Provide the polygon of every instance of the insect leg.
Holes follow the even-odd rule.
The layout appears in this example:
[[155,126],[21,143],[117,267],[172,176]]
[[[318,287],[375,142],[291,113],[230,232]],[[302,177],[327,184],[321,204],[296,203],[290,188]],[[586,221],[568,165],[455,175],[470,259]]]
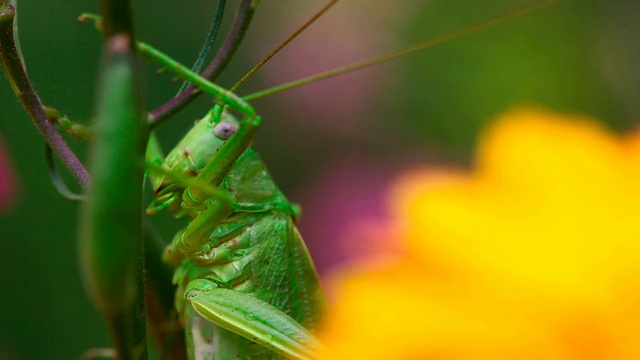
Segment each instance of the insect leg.
[[138,52],[142,55],[152,60],[156,61],[161,65],[181,76],[196,86],[203,91],[215,97],[221,102],[233,109],[237,110],[249,117],[253,118],[257,116],[254,109],[250,104],[234,93],[202,77],[160,51],[145,43],[138,42],[136,45]]
[[179,232],[173,240],[171,245],[167,248],[163,257],[164,261],[170,264],[177,265],[186,257],[190,257],[194,255],[208,252],[210,249],[209,238],[211,234],[221,221],[234,211],[231,201],[225,198],[219,197],[213,199],[208,207],[191,222],[183,232]]
[[207,252],[209,249],[208,241],[211,234],[219,223],[235,210],[237,206],[233,201],[229,194],[196,178],[189,178],[164,167],[159,163],[153,161],[154,157],[153,155],[155,146],[151,146],[147,154],[147,167],[150,172],[162,177],[171,179],[176,183],[185,188],[185,192],[190,189],[206,195],[207,197],[202,210],[198,209],[194,216],[194,220],[190,223],[184,231],[179,232],[168,247],[164,255],[164,261],[173,265],[177,265],[186,257]]
[[292,318],[277,308],[259,299],[244,293],[228,289],[221,288],[213,281],[205,279],[197,279],[190,283],[185,296],[198,314],[216,325],[261,345],[277,353],[292,359],[311,359],[320,346],[312,334]]
[[[225,177],[241,155],[243,154],[250,145],[261,123],[261,118],[253,115],[243,117],[240,123],[237,131],[227,142],[211,159],[207,164],[200,172],[197,177],[198,180],[217,187],[221,184]],[[183,195],[183,200],[187,206],[194,206],[202,202],[207,199],[207,194],[200,189],[196,188],[188,188]],[[220,119],[224,107],[220,105],[216,105],[213,110],[214,119]]]
[[[137,48],[141,55],[156,61],[165,67],[178,74],[202,90],[218,98],[219,103],[214,107],[213,112],[214,119],[219,120],[225,106],[238,111],[243,115],[237,131],[229,140],[226,145],[215,155],[198,175],[198,179],[217,187],[243,152],[248,148],[261,122],[260,118],[252,106],[234,93],[215,84],[193,72],[165,54],[145,43],[138,43]],[[194,189],[186,189],[183,199],[188,206],[194,206],[205,201],[208,197],[207,193]]]
[[145,174],[145,180],[149,180],[155,196],[153,200],[145,212],[149,215],[153,215],[158,213],[172,204],[179,199],[179,194],[176,193],[177,184],[171,184],[160,189],[160,185],[165,181],[164,173],[156,174],[158,169],[164,169],[165,173],[170,171],[165,165],[165,158],[155,133],[151,133],[146,148],[145,159],[148,169]]

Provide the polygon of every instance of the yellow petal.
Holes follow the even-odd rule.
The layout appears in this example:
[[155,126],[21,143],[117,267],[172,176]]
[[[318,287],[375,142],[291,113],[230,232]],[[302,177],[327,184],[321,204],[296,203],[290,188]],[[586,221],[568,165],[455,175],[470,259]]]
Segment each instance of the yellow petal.
[[408,253],[397,263],[383,267],[359,269],[343,275],[333,288],[340,295],[335,311],[328,319],[322,336],[332,350],[325,358],[365,359],[640,359],[640,165],[640,133],[624,138],[610,134],[587,118],[562,116],[540,110],[524,110],[508,112],[486,133],[478,151],[477,167],[472,174],[420,172],[403,177],[392,196],[398,236],[406,241]]

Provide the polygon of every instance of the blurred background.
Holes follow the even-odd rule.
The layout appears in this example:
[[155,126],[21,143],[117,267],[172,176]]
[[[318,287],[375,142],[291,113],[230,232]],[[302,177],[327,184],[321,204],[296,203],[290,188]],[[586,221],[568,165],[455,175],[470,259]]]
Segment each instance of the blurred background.
[[[560,111],[591,115],[616,132],[634,129],[640,116],[640,24],[636,18],[640,8],[639,1],[594,1],[566,0],[518,19],[383,65],[253,101],[264,122],[255,144],[285,194],[305,209],[299,225],[322,276],[367,254],[372,245],[352,234],[363,225],[385,222],[385,191],[397,176],[410,168],[440,164],[473,166],[472,150],[479,131],[495,116],[513,106],[542,106]],[[85,296],[76,259],[76,226],[79,204],[64,199],[54,190],[45,166],[43,141],[5,81],[0,81],[0,287],[0,359],[76,359],[89,348],[110,346],[101,317]],[[375,0],[344,0],[268,64],[238,92],[246,94],[423,41],[497,15],[526,2],[511,0],[472,1],[468,0],[397,0],[389,3]],[[19,25],[22,48],[30,76],[44,103],[58,108],[72,118],[85,123],[90,119],[100,52],[100,37],[90,24],[78,25],[76,19],[81,12],[97,12],[97,3],[78,0],[60,2],[34,1],[19,3]],[[207,31],[217,3],[209,0],[139,0],[134,2],[138,36],[186,64],[192,64]],[[228,88],[265,55],[324,5],[325,1],[262,1],[246,40],[232,64],[218,82]],[[167,152],[212,103],[204,96],[159,130]],[[155,75],[156,66],[149,65],[145,81],[147,107],[151,110],[174,95],[179,85],[170,83],[171,74]],[[157,228],[167,240],[185,223],[172,220],[165,214]],[[84,145],[70,138],[69,143],[84,157]],[[228,19],[234,14],[233,2],[229,2]]]

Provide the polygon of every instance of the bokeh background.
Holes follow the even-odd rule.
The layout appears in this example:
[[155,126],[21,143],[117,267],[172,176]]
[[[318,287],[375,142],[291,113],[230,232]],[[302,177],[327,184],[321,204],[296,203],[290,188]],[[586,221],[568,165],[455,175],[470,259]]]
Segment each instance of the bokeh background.
[[[638,1],[593,1],[567,0],[522,18],[393,62],[254,101],[265,121],[255,144],[286,195],[305,209],[299,226],[323,276],[368,254],[371,245],[353,233],[363,225],[384,221],[385,188],[405,169],[444,163],[471,167],[474,141],[488,120],[512,106],[539,105],[566,112],[589,114],[618,132],[635,128],[640,115],[640,23],[635,19],[640,10]],[[0,94],[0,359],[73,359],[92,347],[103,347],[109,344],[100,315],[85,297],[76,258],[76,225],[79,204],[61,198],[52,186],[45,166],[43,142],[5,81],[1,81]],[[436,0],[342,0],[327,15],[268,64],[240,90],[241,95],[423,41],[499,14],[525,2],[512,0]],[[78,25],[75,19],[82,12],[98,10],[95,2],[68,0],[63,2],[33,1],[19,3],[20,36],[29,74],[44,102],[85,123],[90,119],[100,52],[100,38],[90,25]],[[208,28],[216,3],[208,0],[137,0],[135,6],[138,36],[188,65],[193,61]],[[324,1],[262,1],[248,38],[220,83],[228,87],[323,5]],[[163,144],[168,150],[211,105],[204,97],[160,129]],[[174,95],[178,86],[169,82],[171,75],[155,75],[150,65],[145,80],[147,106],[152,109]],[[181,223],[164,216],[157,227],[168,240]],[[84,155],[84,146],[71,138],[72,146]]]

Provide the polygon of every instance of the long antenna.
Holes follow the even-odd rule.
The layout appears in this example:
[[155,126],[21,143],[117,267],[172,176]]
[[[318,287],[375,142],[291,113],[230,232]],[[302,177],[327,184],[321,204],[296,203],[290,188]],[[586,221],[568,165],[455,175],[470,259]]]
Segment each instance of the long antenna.
[[336,4],[339,0],[332,0],[321,9],[312,17],[293,33],[286,39],[275,48],[231,88],[230,91],[233,92],[239,87],[257,71],[282,49],[294,39],[308,28],[312,24],[328,11],[332,6]]
[[382,63],[410,54],[421,51],[478,31],[509,21],[536,10],[552,5],[559,0],[546,0],[544,1],[538,1],[524,5],[484,21],[476,23],[449,34],[437,37],[407,48],[371,58],[363,61],[341,67],[304,78],[267,89],[242,97],[244,100],[249,101],[286,90],[333,77],[365,68]]

